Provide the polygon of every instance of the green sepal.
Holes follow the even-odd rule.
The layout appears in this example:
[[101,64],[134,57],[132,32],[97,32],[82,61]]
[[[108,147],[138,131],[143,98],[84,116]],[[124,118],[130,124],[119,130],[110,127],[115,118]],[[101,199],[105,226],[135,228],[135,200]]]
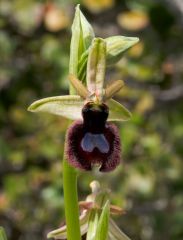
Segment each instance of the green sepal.
[[131,37],[117,36],[113,36],[105,39],[107,48],[107,65],[111,65],[117,63],[122,57],[124,52],[134,45],[139,41],[139,38],[135,37]]
[[92,42],[92,44],[89,50],[89,52],[87,64],[87,74],[86,79],[87,83],[87,87],[89,91],[97,96],[99,100],[102,100],[103,90],[104,82],[105,78],[106,60],[106,44],[104,40],[100,38],[94,38]]
[[[34,102],[29,106],[28,111],[35,112],[45,112],[61,116],[73,120],[82,119],[81,113],[84,102],[82,98],[80,96],[76,95],[67,95],[65,96],[59,96],[44,98],[40,100]],[[109,107],[109,116],[108,121],[126,121],[130,119],[131,117],[131,113],[122,105],[118,102],[112,99],[111,99],[106,103]]]
[[109,240],[131,240],[116,224],[110,217],[109,222]]
[[81,119],[81,111],[84,104],[84,102],[80,96],[76,95],[67,95],[65,96],[59,96],[44,98],[40,100],[34,102],[29,106],[28,111],[35,112],[47,112],[53,114],[62,116],[72,120],[79,119]]
[[126,121],[130,119],[131,118],[131,114],[128,109],[126,109],[123,105],[116,101],[112,99],[110,99],[107,103],[107,104],[109,108],[109,114],[108,121]]
[[109,219],[110,213],[110,209],[109,200],[107,200],[104,206],[98,223],[97,228],[95,239],[96,240],[107,240],[108,236]]
[[4,228],[0,226],[0,240],[7,240],[7,238]]
[[[67,226],[65,225],[61,227],[48,233],[47,236],[47,238],[62,239],[66,239],[67,237]],[[87,234],[86,233],[88,229],[88,221],[90,213],[85,211],[86,212],[83,212],[80,216],[79,220],[80,226],[81,235]]]
[[95,240],[96,233],[99,220],[99,211],[97,209],[93,209],[90,211],[90,215],[88,221],[88,228],[86,240]]

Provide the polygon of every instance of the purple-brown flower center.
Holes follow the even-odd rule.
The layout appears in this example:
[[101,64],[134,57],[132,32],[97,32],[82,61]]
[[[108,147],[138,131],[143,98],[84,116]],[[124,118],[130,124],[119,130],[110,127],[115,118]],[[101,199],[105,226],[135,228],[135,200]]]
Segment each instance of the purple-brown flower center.
[[89,103],[85,104],[82,110],[82,114],[84,123],[84,128],[85,128],[87,132],[89,132],[93,134],[99,134],[103,133],[108,116],[109,112],[108,106],[105,104],[104,103],[100,104],[96,104],[92,102],[87,102]]
[[115,125],[106,122],[108,117],[109,111],[107,105],[103,104],[96,104],[92,102],[87,102],[84,106],[82,110],[83,121],[78,121],[74,122],[68,130],[67,139],[67,157],[70,164],[76,167],[81,168],[86,170],[90,170],[94,164],[101,164],[100,171],[110,171],[118,165],[120,161],[120,140],[117,127]]
[[101,153],[108,153],[110,148],[109,144],[104,134],[104,131],[109,110],[108,109],[107,105],[103,104],[96,104],[92,102],[89,102],[83,107],[82,112],[83,119],[84,135],[80,144],[83,151],[86,152],[92,153],[93,152],[95,148]]

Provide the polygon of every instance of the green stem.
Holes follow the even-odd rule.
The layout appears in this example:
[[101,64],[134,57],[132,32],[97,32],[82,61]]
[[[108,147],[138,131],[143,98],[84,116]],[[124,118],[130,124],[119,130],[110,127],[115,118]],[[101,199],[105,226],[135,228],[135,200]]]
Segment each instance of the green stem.
[[[77,184],[77,173],[75,169],[76,168],[74,168],[68,164],[67,160],[65,157],[65,153],[64,151],[63,168],[63,182],[64,198],[65,210],[65,214],[67,229],[67,240],[81,240],[80,226],[79,221],[79,210],[78,203]],[[70,84],[70,95],[76,94],[72,86]]]
[[67,240],[80,240],[81,238],[80,232],[79,217],[78,199],[77,192],[77,173],[75,169],[69,165],[66,159],[64,157],[63,166],[63,178],[65,207],[65,213],[67,228]]
[[[79,209],[78,204],[77,183],[77,173],[75,169],[71,166],[68,163],[64,152],[63,171],[63,182],[64,194],[65,210],[65,214],[67,229],[67,240],[81,240],[80,226],[79,221]],[[83,46],[83,44],[81,44],[81,33],[79,5],[76,10],[75,16],[72,27],[72,36],[71,41],[70,52],[69,73],[74,74],[77,78],[78,67],[79,57],[81,45]],[[71,84],[70,85],[70,95],[72,95],[76,94],[75,90]]]

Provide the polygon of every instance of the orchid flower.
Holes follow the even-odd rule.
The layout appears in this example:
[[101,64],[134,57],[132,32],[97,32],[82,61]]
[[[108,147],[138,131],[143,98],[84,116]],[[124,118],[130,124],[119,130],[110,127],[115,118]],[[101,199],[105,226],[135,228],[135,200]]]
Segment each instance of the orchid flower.
[[48,234],[49,238],[53,237],[56,239],[67,239],[72,240],[74,239],[81,240],[80,229],[83,236],[87,234],[87,240],[130,240],[116,225],[110,217],[110,213],[119,212],[118,208],[110,205],[107,192],[101,190],[99,184],[92,188],[92,195],[84,202],[79,204],[84,208],[79,219],[78,215],[77,184],[77,172],[74,168],[79,168],[85,170],[91,170],[94,165],[99,166],[99,170],[105,172],[113,170],[121,161],[121,146],[118,128],[111,121],[127,121],[131,116],[130,112],[122,105],[112,98],[124,85],[124,81],[120,80],[115,81],[110,85],[106,87],[105,80],[105,71],[107,66],[115,63],[122,57],[124,52],[140,40],[135,37],[114,36],[104,39],[100,38],[96,38],[92,27],[80,10],[79,4],[77,5],[74,20],[72,26],[72,34],[70,51],[69,74],[68,78],[70,82],[70,95],[50,97],[39,100],[31,104],[28,110],[32,112],[46,112],[65,117],[74,121],[68,129],[66,134],[65,149],[65,154],[63,164],[63,174],[64,192],[66,223],[68,227],[64,226]]
[[113,95],[119,91],[124,86],[124,82],[120,80],[115,81],[104,89],[104,84],[106,64],[106,41],[100,38],[94,38],[89,49],[87,65],[86,82],[86,86],[73,75],[69,75],[69,79],[78,94],[79,95],[49,97],[39,100],[33,103],[28,110],[35,112],[47,112],[59,115],[76,121],[68,128],[66,139],[66,156],[69,163],[74,167],[86,170],[91,170],[93,165],[100,165],[100,171],[110,171],[116,168],[116,166],[121,162],[121,147],[118,129],[114,124],[110,123],[110,121],[123,121],[128,120],[131,116],[130,112],[122,105],[118,102],[112,99]]
[[[107,235],[107,240],[131,240],[123,231],[121,231],[112,218],[111,215],[117,215],[124,214],[123,210],[117,206],[109,204],[109,189],[102,189],[98,181],[93,181],[90,185],[92,192],[89,196],[87,196],[86,200],[79,203],[81,211],[80,218],[80,228],[82,236],[86,236],[86,240],[101,239],[96,237],[101,231],[100,226],[99,229],[101,219],[108,218],[109,222],[108,226],[106,226],[108,228]],[[63,239],[67,239],[67,227],[68,226],[64,225],[59,228],[48,233],[47,236],[49,238],[53,238],[59,240]],[[105,225],[102,225],[103,231],[105,231]],[[109,216],[107,215],[107,211],[109,212]]]

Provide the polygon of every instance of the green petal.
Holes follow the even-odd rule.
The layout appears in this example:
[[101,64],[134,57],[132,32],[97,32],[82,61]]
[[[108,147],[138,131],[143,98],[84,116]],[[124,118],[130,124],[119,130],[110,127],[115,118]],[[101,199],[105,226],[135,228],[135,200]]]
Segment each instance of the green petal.
[[109,199],[105,204],[100,217],[97,228],[95,240],[107,240],[108,232],[109,220],[110,210],[109,203]]
[[89,93],[85,86],[84,86],[80,80],[78,80],[75,76],[70,74],[69,77],[69,79],[72,85],[75,89],[78,95],[82,97],[84,99],[86,99],[88,97]]
[[0,240],[7,240],[6,234],[3,227],[0,227]]
[[139,41],[139,38],[135,37],[131,37],[117,36],[113,36],[105,39],[107,46],[107,64],[109,65],[114,64],[120,60],[123,55],[124,51],[125,51],[134,45]]
[[124,85],[124,84],[123,80],[117,80],[113,82],[113,83],[106,87],[104,97],[104,101],[108,101],[107,100],[112,98],[117,92],[119,92]]
[[130,119],[131,117],[131,113],[122,105],[118,102],[112,99],[108,101],[107,104],[109,108],[109,116],[108,120],[111,121],[126,121]]
[[47,112],[53,114],[62,116],[73,120],[77,119],[81,119],[81,111],[84,103],[80,96],[74,95],[70,95],[66,96],[62,96],[50,97],[46,98],[36,101],[29,106],[28,110],[32,112]]

